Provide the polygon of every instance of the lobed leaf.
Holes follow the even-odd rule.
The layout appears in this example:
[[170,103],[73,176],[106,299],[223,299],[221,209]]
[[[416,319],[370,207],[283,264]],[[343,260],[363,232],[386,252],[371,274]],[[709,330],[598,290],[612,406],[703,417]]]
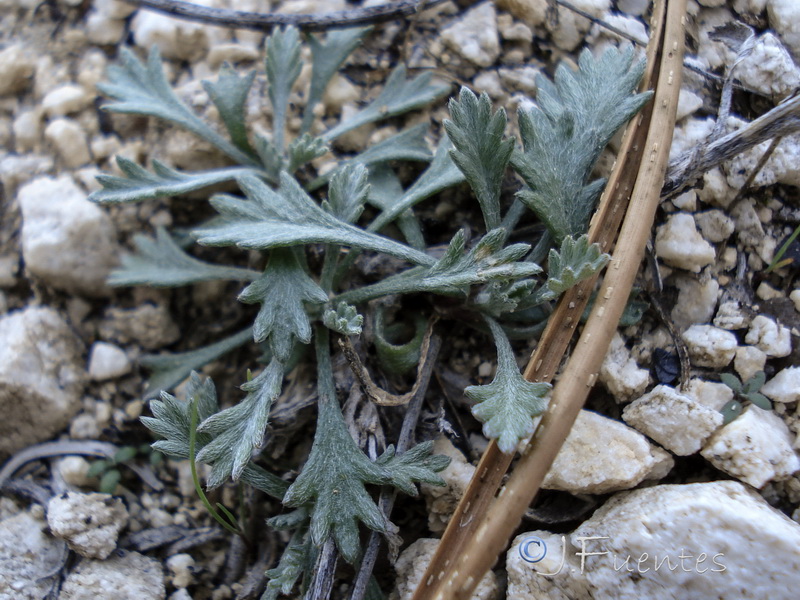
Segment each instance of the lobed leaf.
[[650,97],[652,93],[634,94],[644,70],[644,61],[634,61],[633,47],[622,50],[610,48],[598,59],[587,49],[579,57],[579,70],[575,71],[562,64],[557,70],[553,84],[541,75],[538,79],[537,107],[519,113],[519,126],[525,151],[512,154],[511,163],[530,189],[518,192],[518,197],[543,221],[558,242],[568,235],[579,235],[584,232],[595,203],[604,185],[604,180],[589,182],[589,176],[600,153],[619,127],[634,115]]
[[112,204],[132,202],[179,195],[235,179],[239,176],[250,173],[255,174],[254,169],[235,167],[231,167],[195,173],[184,173],[166,166],[158,160],[153,160],[153,168],[152,172],[121,156],[116,156],[116,162],[126,177],[102,174],[95,176],[103,189],[90,193],[89,200],[104,204]]
[[212,415],[201,422],[197,429],[198,434],[205,434],[210,438],[197,455],[197,460],[212,465],[212,470],[208,478],[207,485],[210,489],[220,486],[230,478],[237,480],[250,460],[252,451],[260,446],[266,429],[270,408],[281,392],[284,368],[280,360],[275,359],[256,377],[240,387],[249,394],[239,404]]
[[388,526],[386,520],[365,488],[365,484],[383,484],[391,481],[391,474],[383,467],[370,461],[355,443],[349,433],[336,399],[322,398],[319,403],[319,411],[317,429],[309,458],[298,478],[289,488],[283,500],[285,506],[296,507],[312,503],[310,531],[312,542],[320,547],[331,533],[342,556],[350,563],[355,563],[360,553],[360,545],[357,525],[360,521],[375,531],[386,532]]
[[515,244],[502,248],[506,232],[500,228],[486,234],[473,249],[465,252],[465,238],[463,229],[456,234],[444,254],[433,266],[414,268],[390,277],[378,283],[340,294],[337,299],[352,303],[356,303],[392,294],[423,292],[431,292],[446,295],[466,296],[471,286],[496,281],[508,282],[526,278],[541,272],[541,268],[535,264],[521,260],[530,248],[527,244]]
[[294,340],[298,339],[303,343],[309,343],[311,339],[311,325],[303,303],[313,303],[322,304],[328,300],[327,294],[304,271],[291,249],[277,248],[270,253],[269,262],[261,276],[242,291],[238,299],[246,304],[260,303],[261,307],[253,325],[253,339],[258,343],[268,339],[273,355],[283,362],[288,360],[294,346]]
[[274,145],[279,151],[283,151],[286,119],[289,97],[293,86],[300,74],[303,64],[300,58],[301,45],[298,30],[292,26],[282,29],[277,29],[267,38],[266,47],[266,72],[269,85],[268,91],[273,110],[273,135]]
[[173,91],[162,70],[160,55],[157,46],[152,46],[146,66],[130,51],[125,48],[120,49],[120,65],[111,65],[108,70],[109,81],[97,84],[97,88],[115,101],[103,106],[105,110],[121,113],[156,117],[182,127],[209,142],[238,163],[250,166],[257,166],[257,162],[253,156],[245,152],[215,131],[184,104]]
[[229,352],[243,345],[252,339],[252,328],[249,327],[240,332],[213,344],[190,351],[179,353],[155,355],[145,355],[139,361],[142,366],[152,371],[145,393],[145,399],[156,397],[159,393],[172,389],[184,380],[194,371],[199,369]]
[[353,224],[361,214],[369,193],[368,170],[362,163],[350,164],[340,170],[331,178],[328,189],[328,201],[323,203],[323,208],[342,221]]
[[342,221],[324,210],[314,202],[291,176],[282,171],[279,191],[274,191],[255,177],[245,176],[238,180],[248,199],[224,195],[214,197],[211,202],[223,218],[218,222],[194,232],[199,242],[208,245],[236,245],[240,247],[264,249],[316,243],[331,243],[362,248],[381,252],[419,264],[431,264],[435,260],[427,255],[395,241],[370,233]]
[[449,93],[450,85],[432,82],[432,73],[426,72],[410,79],[406,78],[406,68],[402,64],[395,68],[386,81],[383,89],[377,98],[353,116],[330,130],[323,136],[326,141],[331,141],[345,133],[365,124],[392,117],[424,106]]
[[502,179],[514,148],[514,138],[504,139],[504,132],[507,121],[505,112],[502,108],[493,114],[489,97],[485,92],[479,98],[466,87],[462,87],[458,101],[451,99],[449,105],[451,119],[443,122],[448,135],[454,146],[450,153],[453,160],[466,178],[476,196],[482,211],[487,230],[491,230],[500,226],[500,198]]
[[250,269],[209,264],[185,253],[163,228],[158,227],[155,239],[142,235],[137,235],[133,238],[138,251],[134,254],[122,256],[122,266],[112,271],[108,279],[109,285],[116,286],[147,285],[159,287],[175,287],[204,281],[219,280],[253,280],[259,278],[259,273]]
[[356,307],[340,301],[335,309],[331,308],[325,311],[323,315],[323,324],[327,327],[343,335],[360,335],[362,332],[363,316],[357,313]]
[[544,286],[538,291],[533,300],[536,304],[556,299],[567,290],[579,282],[592,276],[605,266],[610,259],[609,255],[602,253],[598,244],[588,244],[588,235],[583,235],[577,239],[567,235],[562,241],[559,253],[554,249],[550,250],[548,262],[548,278]]
[[394,446],[390,445],[386,450],[376,461],[389,471],[391,484],[405,493],[412,496],[418,496],[418,491],[415,482],[423,482],[431,485],[444,486],[445,482],[436,474],[446,468],[450,462],[450,458],[443,455],[432,455],[433,441],[428,441],[419,444],[400,455],[396,455]]
[[[143,424],[157,435],[163,438],[153,444],[153,448],[175,458],[189,458],[189,440],[191,424],[191,404],[195,401],[199,419],[207,420],[216,414],[219,408],[213,382],[208,378],[204,383],[197,374],[193,371],[186,389],[187,401],[182,401],[165,392],[161,394],[161,399],[152,401],[150,405],[154,417],[141,417]],[[242,480],[278,499],[282,498],[288,486],[282,479],[250,463],[242,472]],[[214,436],[198,428],[195,440],[195,449],[203,449],[214,440]]]
[[328,31],[323,41],[315,35],[309,35],[308,40],[312,55],[312,66],[311,81],[300,132],[304,133],[310,130],[314,117],[314,108],[322,99],[326,88],[331,79],[345,60],[360,44],[362,39],[373,28],[368,27]]
[[546,396],[551,388],[550,384],[528,382],[522,377],[513,354],[512,348],[501,327],[493,320],[487,317],[486,319],[496,343],[498,358],[497,371],[494,379],[489,385],[471,386],[465,389],[465,395],[477,403],[471,410],[477,419],[484,423],[483,432],[487,437],[496,439],[501,452],[512,453],[519,442],[533,433],[534,425],[533,418],[541,414],[547,406]]
[[253,156],[254,152],[248,140],[245,118],[245,104],[255,77],[255,71],[250,72],[241,78],[232,66],[225,61],[221,68],[216,82],[203,81],[202,85],[216,107],[233,143],[249,156]]

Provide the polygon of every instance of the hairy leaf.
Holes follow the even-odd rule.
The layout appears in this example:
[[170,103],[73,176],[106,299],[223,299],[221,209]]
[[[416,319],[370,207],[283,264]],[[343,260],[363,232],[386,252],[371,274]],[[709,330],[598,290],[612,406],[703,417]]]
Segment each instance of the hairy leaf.
[[289,359],[295,338],[306,344],[311,341],[311,325],[303,303],[325,303],[328,299],[327,294],[304,271],[291,249],[278,249],[273,250],[270,254],[269,262],[262,276],[243,290],[239,296],[240,301],[248,304],[261,303],[261,308],[255,320],[253,331],[254,340],[258,343],[268,339],[273,355],[284,362]]
[[327,182],[339,171],[354,163],[358,163],[369,166],[396,160],[402,160],[426,162],[431,160],[431,154],[425,140],[425,136],[429,127],[426,123],[421,123],[402,131],[368,148],[349,161],[340,162],[338,167],[314,180],[307,188],[311,191],[316,190]]
[[494,229],[500,226],[500,196],[502,180],[516,141],[512,138],[504,140],[504,132],[507,121],[505,112],[502,108],[493,114],[490,99],[484,92],[479,99],[468,89],[464,87],[460,91],[459,102],[452,98],[449,104],[451,120],[444,120],[444,126],[454,146],[450,153],[454,161],[465,176],[477,198],[488,230]]
[[335,139],[345,133],[365,124],[392,117],[426,105],[448,93],[450,86],[446,84],[432,82],[432,73],[428,72],[423,73],[411,79],[406,79],[406,68],[402,64],[396,67],[385,83],[384,87],[378,97],[356,114],[327,132],[323,137],[328,141]]
[[359,533],[357,525],[359,521],[376,531],[387,532],[387,522],[364,486],[368,484],[382,484],[390,482],[391,476],[387,469],[370,461],[355,443],[349,433],[336,400],[331,398],[320,399],[317,429],[309,458],[298,478],[289,488],[283,501],[286,506],[297,507],[312,502],[310,533],[315,545],[321,546],[331,533],[342,556],[350,563],[355,563],[360,553]]
[[369,226],[368,231],[378,231],[420,202],[449,187],[459,184],[465,180],[464,176],[452,160],[449,151],[451,147],[449,139],[445,136],[440,142],[430,166],[423,172],[413,185],[395,200],[391,200],[387,197],[381,197],[369,198],[372,203],[384,211]]
[[525,151],[512,155],[512,165],[531,189],[519,192],[518,196],[546,225],[558,242],[568,235],[580,235],[584,230],[604,183],[603,179],[589,183],[589,176],[600,153],[619,127],[634,115],[650,97],[651,93],[637,94],[633,93],[644,71],[644,62],[633,60],[633,48],[623,50],[609,49],[597,60],[588,49],[580,55],[578,72],[562,64],[557,70],[554,84],[543,77],[538,78],[537,108],[519,113],[519,127]]
[[128,159],[119,156],[115,159],[125,177],[102,174],[96,176],[97,181],[102,185],[103,189],[91,193],[89,199],[95,202],[107,204],[125,203],[179,195],[227,181],[235,180],[239,176],[249,173],[255,173],[254,169],[232,167],[193,173],[184,173],[168,167],[156,159],[152,161],[153,171],[151,172]]
[[309,92],[304,112],[301,132],[305,133],[310,129],[314,118],[314,108],[322,99],[325,89],[333,76],[345,60],[358,46],[363,38],[373,28],[368,27],[328,31],[323,41],[315,35],[309,35],[308,40],[312,55],[312,72]]
[[282,170],[286,169],[287,163],[281,149],[276,146],[269,138],[259,133],[255,133],[254,138],[256,151],[260,159],[264,169],[264,174],[267,181],[272,184],[277,184]]
[[269,580],[261,600],[277,600],[279,595],[290,595],[297,581],[308,566],[311,549],[309,543],[305,540],[307,531],[303,528],[294,532],[276,567],[265,572]]
[[247,200],[227,195],[213,197],[212,203],[223,217],[219,222],[193,232],[201,244],[212,245],[235,245],[245,248],[257,248],[262,249],[291,246],[313,243],[331,243],[368,249],[381,252],[419,264],[430,264],[435,261],[426,254],[394,241],[365,231],[340,220],[324,210],[313,201],[290,175],[282,171],[279,191],[274,191],[256,178],[248,176],[239,179],[240,186],[247,196]]
[[475,304],[485,313],[494,317],[498,317],[503,314],[517,310],[526,299],[530,298],[536,282],[528,279],[510,282],[492,282],[475,298]]
[[192,371],[197,370],[227,353],[243,345],[252,339],[252,328],[249,327],[240,332],[213,344],[191,351],[171,354],[145,355],[139,361],[142,366],[152,371],[145,394],[146,399],[156,397],[160,392],[172,389],[188,377]]
[[216,82],[203,81],[202,85],[216,107],[233,143],[241,150],[252,157],[254,153],[248,139],[245,118],[245,103],[255,77],[255,70],[241,77],[226,61],[221,68]]
[[342,301],[356,303],[390,294],[424,292],[431,292],[446,295],[467,295],[470,286],[495,281],[513,281],[531,276],[541,272],[541,268],[535,264],[521,260],[530,248],[527,244],[515,244],[502,248],[505,231],[501,228],[487,233],[474,248],[465,253],[465,237],[462,229],[454,237],[444,255],[432,266],[414,268],[388,278],[381,282],[343,293],[336,298]]
[[464,394],[477,403],[471,410],[477,419],[484,423],[483,432],[487,437],[496,439],[501,452],[512,453],[519,441],[533,433],[533,419],[546,409],[546,395],[551,388],[550,384],[528,382],[522,377],[513,354],[512,348],[501,327],[492,319],[486,318],[496,344],[498,357],[497,372],[491,384],[467,387]]
[[270,363],[257,377],[240,387],[249,394],[239,404],[212,415],[201,422],[197,429],[198,433],[207,435],[211,438],[197,454],[197,460],[212,465],[212,470],[207,482],[208,488],[215,488],[226,482],[229,477],[238,480],[250,459],[252,451],[260,445],[265,432],[271,406],[280,393],[283,377],[283,364],[274,358]]
[[325,311],[323,315],[323,324],[327,327],[343,335],[360,335],[362,331],[363,320],[363,316],[357,313],[357,309],[353,306],[340,302],[335,310],[331,308]]
[[329,149],[321,138],[314,137],[306,133],[292,141],[289,145],[289,157],[287,169],[289,173],[293,173],[300,167],[306,163],[322,156],[326,154]]
[[[369,168],[370,193],[368,199],[368,203],[385,211],[404,195],[401,183],[394,171],[388,164],[379,164]],[[396,217],[395,222],[408,244],[417,249],[424,250],[426,245],[420,225],[412,210],[408,208]],[[356,257],[348,257],[348,261],[354,261]],[[378,231],[368,227],[368,231]]]
[[330,181],[328,191],[328,201],[323,203],[323,208],[339,219],[347,223],[354,223],[362,212],[369,193],[368,172],[366,166],[356,163],[348,165],[333,176]]
[[[186,389],[187,401],[182,401],[165,392],[161,394],[161,399],[152,401],[150,405],[154,417],[141,417],[142,423],[157,435],[163,438],[153,444],[153,448],[175,458],[189,458],[189,442],[191,419],[191,403],[196,402],[198,418],[205,420],[210,418],[219,410],[214,384],[209,378],[204,383],[197,374],[193,371]],[[241,480],[278,499],[282,498],[288,487],[287,483],[256,465],[250,464],[241,472]],[[201,449],[214,440],[208,433],[198,432],[196,436],[195,447]]]
[[555,299],[567,290],[579,282],[593,275],[606,265],[610,259],[609,255],[601,253],[600,248],[597,244],[588,244],[588,236],[584,235],[576,239],[568,236],[563,239],[559,253],[554,249],[550,250],[548,262],[548,278],[543,288],[539,289],[533,301],[537,304]]
[[303,64],[300,58],[301,47],[298,30],[292,26],[284,29],[276,29],[268,38],[266,44],[266,71],[269,84],[268,92],[273,108],[273,124],[274,146],[282,152],[289,96],[292,88],[300,73]]
[[122,266],[112,271],[108,279],[109,285],[116,286],[147,285],[159,287],[175,287],[204,281],[219,280],[253,280],[258,278],[260,274],[250,269],[209,264],[192,257],[181,249],[164,229],[159,226],[156,239],[141,235],[133,237],[138,253],[131,255],[123,255]]
[[258,166],[255,158],[243,151],[218,133],[196,115],[177,97],[163,73],[160,56],[157,46],[153,46],[149,54],[147,65],[143,65],[133,53],[123,47],[120,51],[120,65],[112,65],[108,70],[109,81],[96,85],[100,91],[116,101],[102,107],[113,112],[157,117],[182,127],[211,143],[236,162],[250,166]]
[[450,458],[443,455],[432,455],[433,441],[429,441],[418,444],[401,455],[396,455],[394,446],[390,445],[382,455],[375,461],[389,471],[392,485],[409,495],[414,496],[419,495],[414,482],[423,482],[432,485],[442,486],[446,483],[436,474],[449,466]]

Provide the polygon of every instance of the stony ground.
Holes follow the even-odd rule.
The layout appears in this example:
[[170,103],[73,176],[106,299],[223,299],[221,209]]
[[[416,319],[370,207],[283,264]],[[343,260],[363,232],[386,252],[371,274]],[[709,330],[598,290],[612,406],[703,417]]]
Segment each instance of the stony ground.
[[[259,558],[220,533],[198,502],[186,463],[164,461],[150,466],[149,434],[137,420],[149,411],[142,399],[147,373],[136,364],[142,354],[195,348],[233,329],[245,314],[224,285],[199,285],[184,291],[108,289],[104,279],[138,232],[188,223],[185,204],[156,201],[106,210],[86,201],[99,172],[114,171],[116,154],[144,163],[156,157],[177,168],[212,168],[221,157],[191,136],[138,118],[108,116],[95,88],[122,45],[141,51],[158,44],[180,95],[201,112],[209,106],[199,82],[216,73],[223,61],[260,70],[264,35],[175,21],[116,2],[0,0],[0,180],[2,187],[0,245],[0,461],[28,450],[36,459],[8,473],[0,508],[0,599],[39,598],[187,599],[258,597],[247,576],[273,565],[285,540],[274,536],[269,551]],[[648,304],[641,320],[618,331],[586,410],[582,413],[506,559],[478,592],[482,598],[792,598],[800,577],[800,489],[798,449],[800,382],[800,289],[795,290],[798,259],[767,273],[778,248],[800,222],[800,136],[786,136],[752,182],[748,180],[767,144],[705,173],[699,188],[663,203],[654,232],[653,259],[641,274],[643,289],[660,275],[664,291],[641,295]],[[400,61],[486,93],[512,116],[536,94],[535,77],[583,48],[617,43],[615,35],[562,7],[548,15],[546,0],[498,0],[464,8],[451,1],[406,23],[379,25],[326,95],[325,116],[332,124],[377,92],[389,68]],[[699,70],[719,75],[736,60],[736,50],[711,34],[716,27],[738,21],[752,27],[758,38],[735,72],[740,83],[726,128],[734,129],[764,113],[800,86],[800,6],[793,0],[689,0],[689,55]],[[424,489],[426,502],[408,503],[399,518],[405,548],[393,571],[385,562],[380,583],[407,598],[449,516],[485,443],[461,393],[466,384],[492,375],[494,354],[462,337],[446,340],[427,427],[457,433],[436,443],[454,461],[444,474],[449,487]],[[672,156],[703,144],[715,125],[720,90],[716,79],[686,71]],[[647,0],[574,0],[575,6],[639,39],[646,39]],[[765,411],[740,394],[744,412],[726,425],[721,410],[736,397],[719,376],[728,372],[744,382],[765,373],[760,391],[773,406]],[[259,11],[303,12],[349,8],[343,0],[247,0],[235,8]],[[113,495],[97,494],[101,481],[87,472],[92,461],[121,447],[134,448],[121,466],[106,468],[121,475]],[[344,138],[335,150],[349,153],[397,130],[391,125],[361,128]],[[235,356],[205,369],[219,384],[242,382],[246,363]],[[437,220],[465,221],[473,217],[448,196],[430,211]],[[296,404],[314,403],[307,375],[299,374],[290,389]],[[270,451],[307,452],[308,438],[298,444],[285,430]],[[443,103],[407,121],[434,119],[434,134],[447,113]],[[347,597],[352,571],[342,568],[333,596]],[[675,345],[686,348],[692,368],[679,375]],[[301,432],[314,413],[294,408],[294,429]],[[274,514],[279,508],[252,498],[260,515]],[[533,563],[537,540],[548,543],[545,559]],[[250,117],[269,126],[254,97]],[[225,488],[219,499],[236,505],[235,488]]]

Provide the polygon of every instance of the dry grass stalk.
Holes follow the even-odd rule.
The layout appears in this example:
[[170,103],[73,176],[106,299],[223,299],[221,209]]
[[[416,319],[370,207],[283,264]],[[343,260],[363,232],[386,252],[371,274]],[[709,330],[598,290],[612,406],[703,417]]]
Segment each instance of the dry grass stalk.
[[[469,598],[476,584],[495,561],[539,487],[567,435],[592,386],[627,299],[642,257],[660,195],[674,125],[683,53],[683,20],[685,0],[671,2],[667,13],[664,45],[650,44],[649,65],[655,65],[652,54],[660,47],[666,48],[662,56],[659,83],[656,94],[653,121],[649,127],[631,128],[626,136],[627,152],[621,158],[633,158],[648,150],[637,176],[633,203],[627,213],[620,239],[603,286],[605,293],[599,298],[566,371],[555,391],[550,406],[507,485],[490,508],[486,518],[481,514],[491,502],[494,491],[511,459],[492,444],[485,454],[467,491],[414,598]],[[576,310],[588,297],[590,286],[574,290],[572,297],[562,300],[525,372],[526,378],[537,381],[551,379],[563,354],[554,352],[559,346],[565,349],[582,309]],[[616,168],[592,225],[593,240],[610,245],[617,228],[611,225],[621,217],[619,198],[632,182],[625,174],[632,171],[629,163],[624,170],[621,164]],[[655,40],[660,39],[662,19],[654,19]],[[649,131],[643,146],[640,131]],[[655,14],[665,4],[659,1]],[[639,124],[648,116],[641,115]]]

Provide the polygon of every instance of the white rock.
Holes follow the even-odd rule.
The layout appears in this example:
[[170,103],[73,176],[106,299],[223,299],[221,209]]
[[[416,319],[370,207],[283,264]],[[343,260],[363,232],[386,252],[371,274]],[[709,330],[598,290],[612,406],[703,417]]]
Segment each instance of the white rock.
[[788,356],[791,352],[791,332],[787,327],[780,325],[770,318],[763,315],[758,315],[753,319],[749,330],[745,338],[746,343],[757,347],[766,353],[769,357],[783,357]]
[[168,307],[163,304],[155,305],[148,303],[131,309],[115,308],[109,309],[99,327],[100,336],[104,339],[114,341],[120,344],[136,343],[149,350],[153,350],[177,341],[180,337],[180,331],[171,316]]
[[25,50],[22,44],[15,44],[7,47],[0,51],[0,96],[15,94],[19,93],[26,89],[30,84],[35,70],[35,62]]
[[670,314],[675,326],[680,331],[694,324],[708,323],[714,315],[719,289],[719,283],[713,277],[695,277],[679,275],[673,275],[674,285],[679,289],[678,299]]
[[68,485],[79,487],[90,485],[91,479],[88,474],[91,465],[86,459],[80,456],[67,456],[57,461],[57,468],[60,475]]
[[7,454],[48,439],[66,426],[79,409],[84,385],[83,374],[82,344],[64,320],[53,309],[33,306],[0,317],[0,413],[4,416],[0,423],[0,454]]
[[49,123],[45,129],[45,139],[54,146],[57,153],[61,160],[67,168],[76,168],[89,163],[91,159],[87,139],[83,129],[80,124],[73,120],[64,118],[60,118]]
[[496,0],[495,3],[499,9],[506,11],[518,19],[533,27],[541,25],[545,22],[547,7],[546,1],[540,0]]
[[111,19],[118,20],[124,20],[136,10],[136,6],[124,2],[119,0],[94,0],[93,5],[97,11]]
[[727,0],[697,0],[700,5],[705,7],[712,8],[723,6]]
[[723,242],[731,236],[735,229],[735,222],[722,211],[718,209],[712,209],[695,215],[695,220],[704,238],[710,242],[715,243]]
[[716,432],[710,439],[701,453],[715,467],[757,488],[761,488],[770,481],[780,481],[788,478],[800,468],[800,461],[792,448],[793,437],[784,421],[772,412],[750,405],[739,417]]
[[714,411],[720,411],[729,401],[733,399],[734,394],[730,387],[722,383],[712,382],[696,378],[691,378],[683,394],[691,398],[701,405]]
[[[421,580],[439,543],[438,539],[421,538],[413,543],[401,553],[394,565],[397,574],[396,587],[391,597],[394,600],[410,600]],[[471,600],[493,600],[497,598],[499,593],[496,578],[493,572],[489,571],[477,586]]]
[[728,330],[735,330],[748,328],[753,320],[749,310],[746,310],[737,300],[726,300],[720,304],[713,322],[715,326]]
[[673,142],[670,149],[670,159],[671,161],[685,152],[691,151],[699,144],[704,144],[715,125],[715,119],[711,118],[691,118],[683,121],[675,130]]
[[678,456],[687,456],[698,452],[710,436],[722,425],[723,419],[722,414],[699,403],[689,396],[680,393],[670,386],[660,385],[647,394],[636,400],[623,411],[622,418],[630,425],[635,428]]
[[705,203],[726,208],[730,205],[736,195],[737,191],[728,184],[726,177],[720,168],[715,168],[703,174],[702,183],[702,187],[697,190],[698,198]]
[[170,572],[172,585],[177,588],[185,588],[193,583],[193,574],[195,565],[195,561],[191,555],[183,553],[171,556],[166,560],[166,565]]
[[665,224],[658,228],[655,243],[657,255],[666,263],[671,266],[695,272],[699,272],[703,267],[712,263],[715,259],[715,250],[700,234],[695,227],[695,222],[691,215],[683,213],[677,213],[670,216]]
[[781,100],[800,85],[800,71],[785,48],[772,33],[766,32],[757,42],[752,53],[743,60],[736,68],[735,75],[743,84],[750,88]]
[[540,74],[540,70],[535,67],[528,65],[510,68],[500,68],[498,72],[505,89],[512,92],[519,91],[533,97],[537,90],[536,77]]
[[39,142],[42,134],[42,127],[41,110],[32,110],[20,111],[15,118],[12,127],[14,135],[15,149],[18,153],[24,153],[33,151]]
[[766,281],[762,281],[758,287],[756,291],[756,297],[762,300],[770,300],[774,299],[783,298],[784,295],[782,291],[773,287]]
[[679,96],[676,120],[679,121],[695,113],[703,104],[702,98],[697,94],[685,88],[682,88]]
[[761,14],[766,9],[767,0],[733,0],[733,9],[739,14],[748,14],[756,16]]
[[124,375],[131,371],[131,363],[124,350],[115,345],[104,342],[95,342],[90,351],[88,371],[91,379],[98,381],[104,381]]
[[682,211],[692,212],[696,210],[697,204],[697,192],[694,190],[689,190],[672,199],[672,204],[678,209]]
[[[564,7],[558,6],[558,20],[551,32],[553,41],[561,50],[573,51],[580,45],[592,25],[589,20]],[[610,12],[611,0],[576,0],[570,4],[595,17],[600,18]],[[546,0],[539,0],[540,4],[546,5]],[[551,23],[545,22],[550,30]]]
[[10,155],[0,159],[0,181],[3,185],[6,197],[10,197],[16,194],[17,188],[21,185],[40,175],[53,171],[54,162],[51,156],[28,154],[18,156]]
[[118,44],[122,39],[126,31],[126,23],[122,20],[115,19],[97,10],[91,10],[86,19],[86,32],[88,41],[99,46],[112,45]]
[[[615,495],[574,532],[565,536],[538,531],[518,536],[507,555],[508,599],[534,600],[601,599],[605,600],[714,598],[720,600],[794,600],[800,581],[800,557],[796,550],[800,542],[800,527],[740,483],[731,481],[681,485],[662,485]],[[535,552],[535,536],[547,542],[547,556],[539,563],[525,562],[520,555],[521,545]],[[548,577],[537,573],[558,573]]]
[[89,201],[69,176],[65,175],[56,179],[45,177],[37,179],[23,187],[17,197],[22,214],[22,248],[27,270],[53,287],[67,291],[92,296],[107,294],[108,289],[104,282],[110,270],[117,262],[118,249],[115,230],[108,216],[100,207]]
[[425,497],[428,510],[428,526],[433,533],[444,531],[448,522],[474,473],[476,467],[467,462],[463,454],[451,444],[447,438],[441,437],[436,440],[433,450],[433,454],[442,454],[450,457],[451,461],[447,468],[438,474],[445,482],[445,487],[421,484],[421,490]]
[[788,295],[794,304],[796,310],[800,313],[800,289],[795,289]]
[[761,392],[773,401],[784,403],[795,402],[800,400],[800,367],[788,367],[779,372],[761,388]]
[[800,61],[800,5],[794,0],[768,0],[767,4],[767,8],[770,26],[776,31],[796,60]]
[[529,26],[521,22],[513,20],[510,15],[499,15],[497,21],[498,25],[498,29],[502,38],[509,41],[528,42],[533,42],[533,32]]
[[128,513],[122,501],[107,494],[67,492],[52,498],[48,504],[47,514],[48,524],[53,535],[65,540],[70,548],[82,556],[89,558],[106,559],[116,548],[119,532],[127,525]]
[[62,544],[44,532],[46,524],[42,518],[33,515],[31,511],[25,511],[0,521],[0,597],[4,600],[40,600],[47,597],[52,585],[52,579],[46,576],[52,573],[54,565],[60,564],[62,548]]
[[767,360],[767,355],[760,349],[754,346],[739,346],[736,350],[736,354],[734,360],[734,367],[742,381],[746,381],[753,377],[758,371],[763,371]]
[[[643,22],[639,19],[621,14],[611,13],[607,13],[602,19],[607,23],[616,29],[621,31],[630,37],[645,43],[648,38],[647,30]],[[619,43],[623,40],[622,36],[615,33],[606,28],[595,25],[592,29],[588,41],[593,44],[595,38],[605,38],[614,40],[615,44]],[[624,43],[629,42],[625,38]]]
[[734,357],[737,344],[735,335],[725,330],[709,325],[693,325],[682,334],[682,338],[686,344],[691,359],[694,364],[701,367],[722,368],[728,365]]
[[212,70],[216,70],[226,61],[232,64],[243,62],[253,62],[259,59],[260,55],[259,50],[252,46],[240,43],[229,43],[225,44],[216,44],[210,48],[207,59],[207,61]]
[[491,99],[496,100],[503,98],[507,96],[498,73],[494,71],[486,71],[474,77],[473,82],[474,89],[476,93],[487,93]]
[[647,11],[650,5],[650,0],[617,0],[617,5],[620,11],[630,15],[641,16]]
[[643,435],[622,423],[587,410],[582,409],[571,431],[544,480],[543,488],[568,491],[575,494],[585,493],[600,494],[634,487],[646,479],[659,479],[665,476],[673,466],[673,460],[665,451],[649,443]]
[[724,7],[717,8],[701,8],[694,20],[695,22],[698,53],[698,58],[711,69],[732,64],[735,59],[736,54],[725,42],[711,40],[713,31],[718,27],[727,25],[736,19],[731,11]]
[[606,387],[618,403],[626,402],[642,394],[650,381],[649,370],[640,368],[631,355],[619,333],[615,333],[606,356],[599,371],[599,379]]
[[112,597],[116,600],[164,600],[166,593],[162,569],[159,561],[135,552],[126,552],[121,550],[113,556],[103,561],[95,560],[82,560],[69,574],[63,584],[59,600],[96,600]]
[[[161,14],[149,11],[139,11],[131,22],[130,26],[136,45],[147,50],[156,45],[164,58],[194,62],[203,58],[209,47],[209,40],[208,27],[203,24],[171,18]],[[196,3],[208,7],[209,2],[201,0]]]
[[496,61],[500,54],[499,34],[497,28],[497,17],[493,3],[483,3],[467,11],[461,19],[443,30],[441,34],[441,39],[447,46],[460,55],[479,66],[486,67],[491,66]]
[[51,91],[43,98],[42,105],[45,115],[51,118],[63,116],[79,112],[91,105],[93,97],[89,96],[81,85],[64,85]]
[[[800,186],[800,173],[796,167],[800,158],[800,134],[786,135],[776,147],[771,155],[758,172],[752,183],[752,187],[763,187],[778,183],[795,186]],[[730,161],[723,163],[723,168],[727,175],[727,182],[733,189],[740,189],[756,167],[769,146],[771,142],[767,141],[760,144],[747,151],[737,155]],[[741,128],[746,122],[732,116],[729,120],[729,127],[733,130]]]

